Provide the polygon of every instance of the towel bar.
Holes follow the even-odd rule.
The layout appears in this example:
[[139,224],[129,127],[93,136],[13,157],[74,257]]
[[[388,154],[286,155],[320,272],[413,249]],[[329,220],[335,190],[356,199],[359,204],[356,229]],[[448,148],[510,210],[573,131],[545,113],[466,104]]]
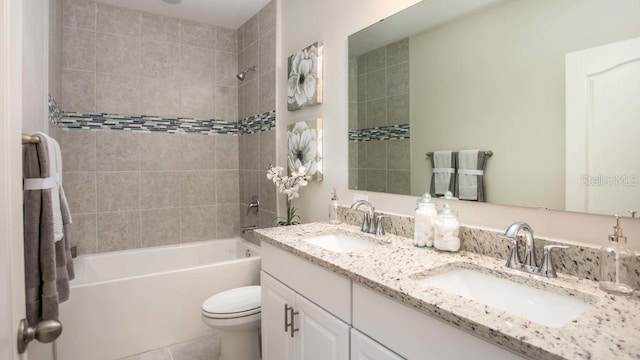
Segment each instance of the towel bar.
[[22,144],[35,144],[39,143],[39,139],[38,137],[25,134],[22,134],[21,139],[22,137]]
[[[485,154],[487,157],[491,157],[493,154],[494,153],[490,150],[486,151],[485,150]],[[426,157],[430,157],[432,156],[434,152],[427,152],[426,155]]]

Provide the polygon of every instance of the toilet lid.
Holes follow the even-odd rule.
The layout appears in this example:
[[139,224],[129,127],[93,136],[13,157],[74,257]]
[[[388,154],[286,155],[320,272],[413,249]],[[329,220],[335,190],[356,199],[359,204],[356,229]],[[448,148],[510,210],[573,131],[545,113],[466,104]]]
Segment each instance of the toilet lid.
[[261,290],[260,286],[246,286],[232,289],[219,293],[205,300],[202,305],[202,310],[204,315],[211,318],[234,318],[248,316],[261,312]]

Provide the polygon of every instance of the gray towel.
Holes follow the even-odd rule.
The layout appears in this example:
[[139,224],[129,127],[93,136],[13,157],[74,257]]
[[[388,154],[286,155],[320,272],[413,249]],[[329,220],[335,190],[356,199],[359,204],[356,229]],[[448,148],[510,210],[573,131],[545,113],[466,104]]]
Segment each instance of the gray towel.
[[[432,197],[439,197],[444,195],[448,191],[454,192],[455,184],[455,170],[457,166],[457,152],[453,151],[435,151],[431,157],[431,163],[433,171],[432,173],[430,187],[430,193]],[[443,186],[436,186],[437,181],[444,183]]]
[[484,172],[487,156],[486,151],[474,150],[459,151],[457,176],[456,176],[454,197],[455,196],[462,200],[468,200],[472,201],[485,202],[484,177]]
[[[58,309],[58,303],[69,298],[69,280],[73,278],[73,266],[69,250],[69,242],[65,235],[61,241],[55,242],[53,223],[51,189],[24,191],[24,240],[26,303],[27,318],[30,324],[37,324],[40,320],[57,319],[59,314]],[[49,163],[50,159],[47,148],[47,137],[40,135],[36,135],[40,140],[38,144],[26,144],[23,148],[23,175],[25,179],[49,177]],[[70,220],[69,208],[63,208],[64,223],[68,224]]]

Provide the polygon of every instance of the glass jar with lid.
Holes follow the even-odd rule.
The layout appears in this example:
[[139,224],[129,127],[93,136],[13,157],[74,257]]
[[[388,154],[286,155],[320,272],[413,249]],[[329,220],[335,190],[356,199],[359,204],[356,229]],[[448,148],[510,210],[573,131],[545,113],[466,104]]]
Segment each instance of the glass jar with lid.
[[417,200],[417,205],[414,218],[414,246],[423,247],[429,247],[433,246],[434,232],[434,227],[437,215],[436,202],[430,195],[429,193],[425,193],[422,197]]
[[459,229],[460,225],[457,217],[457,213],[453,210],[449,204],[445,204],[442,210],[439,211],[435,222],[434,237],[434,247],[439,250],[446,251],[455,252],[459,251],[461,243],[459,237]]

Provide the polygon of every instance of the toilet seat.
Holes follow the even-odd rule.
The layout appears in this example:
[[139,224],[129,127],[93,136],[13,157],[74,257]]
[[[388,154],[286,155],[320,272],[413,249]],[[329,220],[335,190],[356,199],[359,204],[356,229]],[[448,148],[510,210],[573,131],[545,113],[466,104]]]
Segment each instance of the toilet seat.
[[261,313],[261,290],[260,286],[246,286],[228,290],[217,294],[205,300],[202,305],[202,316],[212,319],[235,319],[247,317]]

